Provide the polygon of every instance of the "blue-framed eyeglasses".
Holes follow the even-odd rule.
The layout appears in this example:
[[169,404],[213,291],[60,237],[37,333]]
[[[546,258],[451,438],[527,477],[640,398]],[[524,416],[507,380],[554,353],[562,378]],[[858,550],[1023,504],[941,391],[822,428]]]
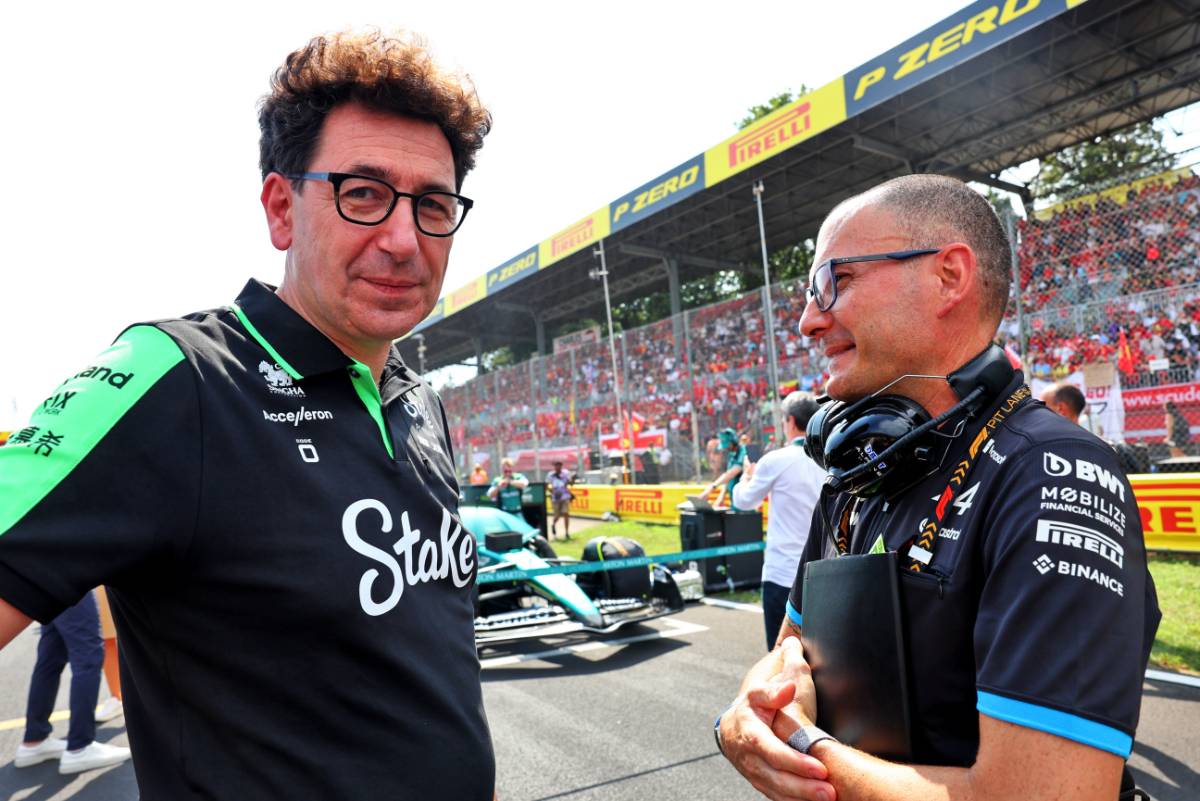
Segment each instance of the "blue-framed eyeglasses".
[[931,249],[926,248],[860,256],[840,257],[828,259],[820,263],[813,272],[810,284],[805,291],[807,300],[816,302],[818,309],[823,312],[828,311],[837,301],[837,282],[834,268],[843,264],[879,261],[902,261],[921,256],[940,252],[941,248]]

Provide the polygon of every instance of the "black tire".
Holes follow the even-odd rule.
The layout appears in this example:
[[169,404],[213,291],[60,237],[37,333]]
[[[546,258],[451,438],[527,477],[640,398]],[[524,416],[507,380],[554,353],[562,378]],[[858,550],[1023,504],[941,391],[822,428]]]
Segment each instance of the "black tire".
[[530,544],[534,552],[542,559],[557,559],[557,554],[546,538],[540,535],[536,535],[531,541]]

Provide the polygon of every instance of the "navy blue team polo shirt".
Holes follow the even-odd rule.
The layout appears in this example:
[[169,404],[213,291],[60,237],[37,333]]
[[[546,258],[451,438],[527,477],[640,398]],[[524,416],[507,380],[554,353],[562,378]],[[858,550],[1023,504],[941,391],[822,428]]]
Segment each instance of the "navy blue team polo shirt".
[[437,397],[391,350],[379,386],[365,365],[351,359],[259,282],[251,281],[231,307],[130,327],[96,360],[61,384],[0,452],[0,597],[34,619],[48,621],[99,583],[109,585],[121,646],[127,722],[141,796],[146,801],[202,799],[491,799],[495,764],[482,700],[473,632],[474,539],[457,520],[458,493],[444,413]]
[[[901,570],[899,585],[911,697],[914,758],[916,763],[967,766],[974,764],[979,743],[978,713],[1066,738],[1128,758],[1138,721],[1144,672],[1160,616],[1153,581],[1147,569],[1142,528],[1134,494],[1110,446],[1039,403],[1030,403],[1002,421],[979,454],[963,490],[948,502],[944,493],[951,470],[963,459],[979,427],[1022,385],[1019,374],[988,410],[965,425],[956,438],[938,437],[942,468],[894,498],[875,496],[862,503],[852,521],[850,553],[866,553],[881,536],[888,550],[899,550],[925,526],[940,502],[947,504],[931,563],[924,573]],[[812,528],[787,608],[791,621],[803,625],[803,574],[807,562],[838,556],[831,533],[852,497],[824,493],[814,513]],[[945,430],[955,430],[960,420],[950,420]]]

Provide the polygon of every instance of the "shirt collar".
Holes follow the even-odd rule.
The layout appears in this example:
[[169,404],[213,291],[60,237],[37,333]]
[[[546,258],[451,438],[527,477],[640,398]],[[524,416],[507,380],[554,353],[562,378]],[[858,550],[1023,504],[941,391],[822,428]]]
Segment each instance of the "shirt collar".
[[354,362],[329,339],[278,297],[273,286],[251,278],[236,299],[232,309],[248,332],[267,352],[278,365],[294,379],[345,368]]

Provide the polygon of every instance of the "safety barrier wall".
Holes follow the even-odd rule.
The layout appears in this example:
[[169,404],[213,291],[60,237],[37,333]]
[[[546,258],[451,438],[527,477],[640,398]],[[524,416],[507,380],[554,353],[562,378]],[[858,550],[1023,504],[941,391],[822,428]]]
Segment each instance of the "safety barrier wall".
[[[1147,548],[1152,550],[1200,552],[1200,473],[1130,475],[1141,518]],[[580,517],[599,518],[607,512],[616,513],[621,519],[678,526],[680,516],[679,505],[686,501],[688,495],[698,495],[703,489],[701,485],[671,484],[667,485],[577,485],[571,489],[576,497],[571,503],[571,513]],[[769,504],[763,503],[764,531],[768,516]],[[717,495],[714,490],[709,500]]]

